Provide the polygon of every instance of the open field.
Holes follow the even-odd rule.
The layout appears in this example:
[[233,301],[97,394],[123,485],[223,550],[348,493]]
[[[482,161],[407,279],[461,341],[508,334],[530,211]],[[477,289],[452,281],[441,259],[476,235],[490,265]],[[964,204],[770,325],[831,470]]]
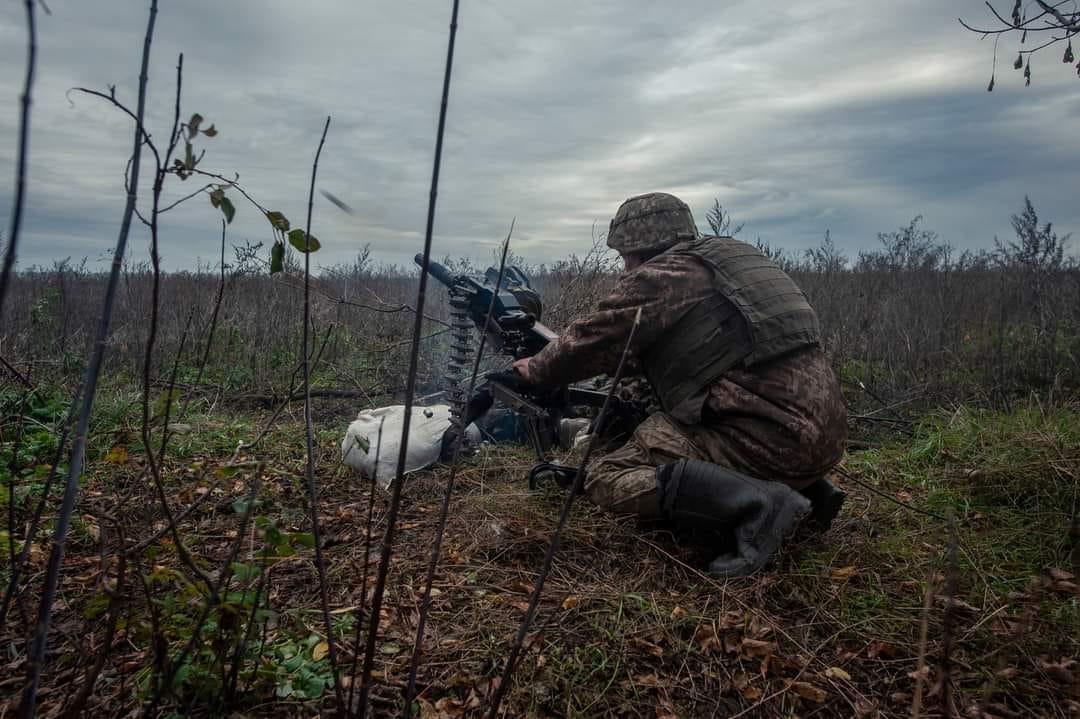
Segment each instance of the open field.
[[[1080,528],[1077,523],[1080,464],[1080,277],[1074,258],[1046,250],[1045,234],[958,257],[915,223],[880,237],[882,248],[844,259],[829,242],[799,257],[766,248],[796,278],[820,313],[829,355],[848,398],[853,435],[836,481],[850,493],[843,515],[827,534],[802,533],[772,569],[752,579],[718,582],[701,573],[708,559],[698,541],[578,504],[565,533],[534,626],[502,708],[505,716],[1073,716],[1080,711]],[[354,661],[363,647],[388,498],[339,464],[341,436],[358,409],[401,401],[416,274],[371,264],[363,254],[352,266],[326,269],[313,282],[311,337],[316,513],[309,506],[299,373],[301,330],[296,268],[271,277],[242,257],[219,271],[163,275],[156,340],[146,353],[154,277],[143,265],[125,269],[105,369],[88,436],[88,456],[53,614],[39,700],[40,716],[314,716],[356,702]],[[15,276],[3,319],[0,424],[3,584],[11,587],[12,567],[24,566],[1,631],[0,718],[16,712],[70,449],[65,429],[104,277],[62,262]],[[554,486],[530,494],[524,480],[532,459],[523,447],[488,445],[462,469],[452,503],[420,667],[416,712],[423,717],[480,716],[488,705],[557,517],[561,498]],[[378,636],[371,704],[379,716],[399,714],[446,469],[434,468],[407,481]],[[544,320],[556,328],[594,308],[614,280],[610,259],[597,252],[550,267],[527,268],[545,301]],[[444,389],[447,345],[445,292],[431,293],[419,359],[419,395]],[[318,517],[326,582],[319,581],[312,516]]]
[[[508,716],[908,716],[916,693],[933,716],[949,697],[961,711],[981,701],[989,716],[1071,716],[1080,708],[1080,627],[1075,516],[1080,468],[1080,407],[1024,404],[1007,413],[963,408],[933,412],[915,425],[914,435],[874,440],[875,448],[849,453],[843,469],[887,495],[957,521],[956,563],[950,561],[947,523],[896,505],[839,476],[851,496],[842,517],[828,534],[800,538],[773,569],[756,578],[718,583],[699,571],[707,557],[666,527],[642,527],[579,504],[564,536],[535,627],[505,705]],[[308,716],[334,703],[303,489],[302,425],[297,411],[279,421],[256,449],[233,458],[236,442],[255,436],[268,414],[219,407],[190,416],[190,431],[175,435],[163,475],[183,539],[198,567],[213,572],[236,546],[233,578],[175,679],[175,691],[158,712],[247,715]],[[133,558],[117,595],[116,527],[146,537],[164,527],[138,446],[135,395],[116,390],[104,396],[55,619],[41,715],[59,717],[99,656],[109,612],[119,612],[112,649],[86,707],[94,716],[125,716],[147,698],[154,668],[180,653],[205,605],[204,593],[167,535]],[[520,617],[559,509],[554,487],[532,495],[523,482],[530,460],[525,449],[489,445],[459,474],[424,651],[420,716],[473,716],[482,710]],[[317,414],[320,517],[343,685],[348,685],[356,625],[370,592],[387,499],[338,465],[338,444],[347,416],[340,405]],[[398,712],[444,470],[415,474],[408,483],[380,630],[375,700],[379,715]],[[13,703],[22,680],[20,612],[35,610],[32,588],[7,623],[4,691]],[[253,518],[236,544],[254,479],[259,478]],[[30,587],[44,566],[45,545],[30,553]],[[368,516],[375,540],[364,571]],[[33,481],[21,484],[16,502],[36,488]],[[946,588],[951,580],[957,586],[950,610]],[[249,638],[241,653],[231,653],[243,635]]]

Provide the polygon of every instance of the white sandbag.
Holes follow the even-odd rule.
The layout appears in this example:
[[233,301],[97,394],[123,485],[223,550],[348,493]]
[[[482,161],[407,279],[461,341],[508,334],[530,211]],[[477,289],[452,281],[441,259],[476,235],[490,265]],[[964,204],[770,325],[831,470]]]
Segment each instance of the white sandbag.
[[[342,458],[344,463],[360,472],[367,478],[374,478],[383,489],[388,489],[395,475],[401,441],[405,412],[403,404],[362,411],[348,427],[342,443]],[[426,407],[413,407],[405,465],[405,473],[428,467],[439,460],[443,435],[451,425],[449,405],[434,405]],[[477,444],[480,440],[480,432],[471,424],[466,431],[467,439]]]

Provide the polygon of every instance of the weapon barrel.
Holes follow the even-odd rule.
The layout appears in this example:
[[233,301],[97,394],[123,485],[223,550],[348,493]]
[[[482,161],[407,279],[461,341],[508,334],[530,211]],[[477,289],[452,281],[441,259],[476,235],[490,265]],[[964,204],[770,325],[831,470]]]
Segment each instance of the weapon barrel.
[[[448,269],[439,263],[433,260],[428,262],[428,272],[448,288],[454,284],[454,278]],[[417,253],[414,258],[414,262],[419,266],[423,267],[423,254]]]

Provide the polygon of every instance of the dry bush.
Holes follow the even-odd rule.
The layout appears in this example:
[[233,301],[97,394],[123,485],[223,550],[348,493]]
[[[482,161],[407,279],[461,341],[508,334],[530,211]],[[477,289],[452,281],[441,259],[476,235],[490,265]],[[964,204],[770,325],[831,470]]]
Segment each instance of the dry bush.
[[[1040,223],[1029,201],[1014,219],[1015,242],[996,241],[995,250],[957,253],[916,219],[896,231],[879,234],[879,249],[862,251],[853,261],[842,254],[827,233],[821,245],[798,256],[759,241],[758,245],[793,275],[820,315],[829,354],[844,381],[861,382],[890,401],[916,390],[940,398],[995,400],[1030,392],[1054,395],[1075,386],[1080,369],[1080,267],[1066,252],[1067,240]],[[401,396],[408,351],[407,335],[417,275],[414,268],[374,264],[366,247],[354,261],[329,268],[314,282],[312,322],[317,336],[333,327],[314,379],[316,386],[351,390],[373,401]],[[241,252],[228,269],[218,332],[202,383],[228,395],[283,395],[290,384],[300,332],[300,280],[289,271],[270,277]],[[74,377],[79,369],[105,276],[66,261],[20,273],[13,281],[0,339],[4,357],[37,377]],[[611,288],[618,273],[618,258],[604,246],[601,235],[584,256],[526,268],[545,303],[543,322],[557,329],[594,309]],[[190,381],[201,352],[219,277],[215,267],[171,274],[163,279],[161,328],[157,346],[160,373],[171,363],[189,314],[194,311],[193,337],[181,365],[180,382]],[[151,276],[145,263],[126,266],[111,339],[110,372],[122,378],[138,376]],[[440,390],[448,345],[446,293],[437,285],[429,297],[420,376],[421,393]],[[443,258],[452,271],[476,271],[468,261]]]

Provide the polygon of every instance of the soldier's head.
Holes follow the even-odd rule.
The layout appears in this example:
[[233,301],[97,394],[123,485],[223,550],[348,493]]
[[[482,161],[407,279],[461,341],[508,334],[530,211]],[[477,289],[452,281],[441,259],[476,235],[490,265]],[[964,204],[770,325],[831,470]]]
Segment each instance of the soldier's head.
[[631,263],[636,259],[637,263],[666,250],[678,243],[699,236],[690,208],[677,197],[666,193],[649,193],[629,198],[619,207],[609,226],[606,245],[619,252],[627,262],[627,268],[632,270]]

